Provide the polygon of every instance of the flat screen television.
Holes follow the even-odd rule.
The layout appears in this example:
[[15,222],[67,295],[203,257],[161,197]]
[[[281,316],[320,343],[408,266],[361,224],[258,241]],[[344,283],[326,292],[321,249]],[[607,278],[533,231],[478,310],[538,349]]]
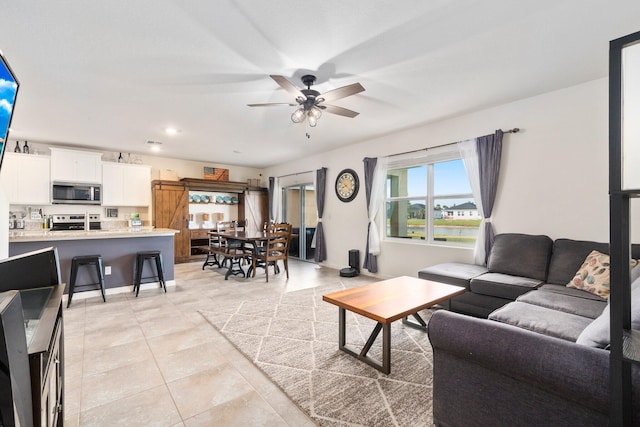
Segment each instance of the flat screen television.
[[22,254],[0,260],[0,291],[30,289],[61,284],[59,260],[57,248],[53,247],[49,247]]
[[0,168],[1,168],[8,141],[8,136],[19,86],[19,82],[12,71],[1,50],[0,53]]

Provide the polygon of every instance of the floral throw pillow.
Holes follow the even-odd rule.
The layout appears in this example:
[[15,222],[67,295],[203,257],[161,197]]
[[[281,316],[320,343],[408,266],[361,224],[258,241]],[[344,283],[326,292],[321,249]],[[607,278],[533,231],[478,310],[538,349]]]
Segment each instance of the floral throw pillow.
[[[610,293],[610,256],[594,250],[587,257],[581,267],[570,282],[566,286],[570,288],[582,289],[606,299]],[[631,265],[633,269],[638,262],[633,259]]]

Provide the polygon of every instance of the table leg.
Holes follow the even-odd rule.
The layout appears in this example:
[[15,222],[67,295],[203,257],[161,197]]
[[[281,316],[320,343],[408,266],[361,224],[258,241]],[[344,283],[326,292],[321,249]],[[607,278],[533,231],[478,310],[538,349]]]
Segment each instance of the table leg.
[[[383,326],[382,324],[378,322],[375,327],[360,353],[359,356],[362,357],[366,357],[367,354],[374,342],[377,337]],[[383,341],[384,339],[384,332],[383,334]]]
[[388,323],[383,325],[383,346],[382,367],[381,371],[386,374],[389,374],[391,369],[391,325],[392,324]]
[[339,349],[344,350],[346,343],[346,310],[340,306],[339,311]]
[[246,275],[240,264],[240,258],[236,257],[225,257],[225,262],[227,259],[230,261],[230,265],[225,275],[225,280],[227,280],[230,275],[237,275],[242,274],[244,278]]
[[413,328],[418,329],[425,331],[427,330],[427,325],[426,323],[418,313],[411,314],[415,320],[416,321],[409,320],[409,318],[405,316],[402,320],[403,324]]
[[[346,309],[339,307],[339,349],[353,356],[385,374],[389,374],[391,369],[391,324],[383,324],[378,321],[365,345],[360,352],[356,352],[354,348],[346,344]],[[383,346],[382,363],[366,355],[380,333],[381,330],[383,334]]]

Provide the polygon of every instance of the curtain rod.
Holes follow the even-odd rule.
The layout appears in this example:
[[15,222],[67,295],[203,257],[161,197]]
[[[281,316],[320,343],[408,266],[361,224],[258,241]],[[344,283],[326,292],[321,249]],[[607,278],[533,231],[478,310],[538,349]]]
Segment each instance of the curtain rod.
[[[387,156],[390,157],[397,156],[416,152],[425,151],[432,149],[439,148],[456,144],[459,142],[450,142],[452,143],[447,143],[435,146],[423,148],[394,154]],[[505,133],[517,133],[521,130],[518,128],[513,128],[502,132]]]
[[311,173],[315,172],[315,170],[309,170],[311,171],[306,171],[294,173],[278,176],[278,178],[282,178],[291,176],[295,176],[297,175]]

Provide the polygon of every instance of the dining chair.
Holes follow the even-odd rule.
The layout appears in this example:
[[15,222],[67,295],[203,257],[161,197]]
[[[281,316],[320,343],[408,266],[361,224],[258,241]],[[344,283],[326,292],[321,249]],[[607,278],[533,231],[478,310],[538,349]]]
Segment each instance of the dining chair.
[[267,238],[264,246],[258,247],[252,258],[252,262],[253,278],[255,275],[257,266],[265,269],[266,281],[269,282],[269,266],[274,265],[274,273],[278,273],[278,268],[277,264],[278,260],[282,260],[285,268],[287,279],[289,278],[288,265],[288,249],[291,237],[291,224],[286,223],[270,224],[266,231]]
[[214,234],[218,240],[214,251],[218,261],[218,268],[226,267],[227,261],[229,264],[229,270],[225,276],[225,281],[231,275],[246,275],[241,265],[249,263],[253,251],[241,242],[228,239],[221,235],[222,233],[241,232],[245,232],[245,223],[240,221],[220,221],[216,223],[216,232]]
[[218,234],[219,230],[216,223],[216,227],[209,234],[208,242],[208,246],[204,248],[207,252],[207,255],[202,267],[202,270],[204,270],[206,266],[218,266],[218,269],[222,267],[218,255],[224,252],[224,248],[225,242],[223,238]]

